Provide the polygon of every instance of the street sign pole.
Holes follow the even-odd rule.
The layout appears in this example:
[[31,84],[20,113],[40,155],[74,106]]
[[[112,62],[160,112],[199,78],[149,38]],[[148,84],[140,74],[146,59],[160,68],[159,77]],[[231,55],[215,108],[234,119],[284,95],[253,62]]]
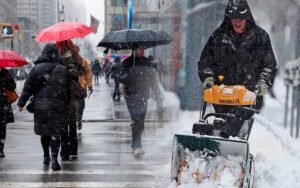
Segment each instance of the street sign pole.
[[11,38],[11,50],[13,51],[14,50],[14,46],[13,35]]
[[11,50],[15,49],[14,48],[14,41],[13,39],[14,35],[14,31],[16,26],[10,23],[6,23],[2,24],[1,22],[0,26],[0,30],[1,34],[0,38],[3,39],[5,39],[10,38],[11,40]]

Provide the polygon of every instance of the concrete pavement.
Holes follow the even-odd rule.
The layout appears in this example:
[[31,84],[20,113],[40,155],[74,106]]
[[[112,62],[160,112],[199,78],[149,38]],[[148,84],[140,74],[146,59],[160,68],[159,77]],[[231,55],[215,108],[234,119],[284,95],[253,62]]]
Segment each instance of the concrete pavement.
[[[161,129],[166,128],[168,121],[175,112],[171,109],[166,109],[162,115],[155,112],[156,106],[154,101],[150,101],[148,111],[147,120],[143,137],[143,147],[146,153],[138,158],[133,156],[131,152],[131,133],[130,120],[124,99],[122,98],[121,102],[113,102],[111,98],[111,93],[113,89],[113,82],[110,87],[106,85],[103,78],[100,78],[100,85],[94,88],[94,94],[88,99],[86,99],[86,108],[83,119],[85,120],[82,131],[78,132],[79,142],[79,158],[75,161],[71,161],[61,162],[63,170],[58,172],[52,172],[49,166],[42,165],[43,154],[39,139],[33,132],[32,114],[25,112],[21,113],[16,111],[18,107],[14,106],[16,123],[8,125],[7,133],[7,137],[5,149],[6,157],[0,160],[0,187],[8,188],[13,187],[109,187],[113,188],[126,187],[142,188],[147,187],[166,187],[169,182],[169,174],[163,174],[170,171],[172,141],[168,139],[167,143],[162,143],[161,134],[156,133]],[[23,84],[19,83],[19,91]]]

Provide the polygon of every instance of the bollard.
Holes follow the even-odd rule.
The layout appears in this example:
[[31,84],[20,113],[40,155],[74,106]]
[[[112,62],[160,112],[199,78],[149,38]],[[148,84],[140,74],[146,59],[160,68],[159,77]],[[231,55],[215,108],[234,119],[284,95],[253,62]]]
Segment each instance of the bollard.
[[284,127],[287,128],[288,120],[288,116],[289,108],[288,110],[289,106],[289,90],[290,88],[288,83],[287,82],[286,80],[286,93],[285,102],[285,106],[284,121]]
[[291,103],[292,101],[291,108],[291,115],[290,130],[290,134],[292,138],[294,134],[294,118],[295,106],[294,102],[295,102],[294,98],[295,100],[295,87],[292,87],[292,97],[291,101],[292,99]]
[[[287,128],[289,123],[290,127],[290,133],[291,137],[298,138],[299,138],[300,130],[300,58],[297,59],[292,61],[287,62],[285,66],[285,70],[286,76],[285,81],[286,89],[284,119],[284,127]],[[288,103],[291,102],[291,104]]]
[[297,104],[296,111],[297,111],[296,114],[297,114],[296,121],[296,138],[300,138],[299,137],[300,121],[299,123],[300,119],[300,87],[298,84],[297,89],[297,95],[296,100],[297,100],[296,104],[297,102],[296,106]]

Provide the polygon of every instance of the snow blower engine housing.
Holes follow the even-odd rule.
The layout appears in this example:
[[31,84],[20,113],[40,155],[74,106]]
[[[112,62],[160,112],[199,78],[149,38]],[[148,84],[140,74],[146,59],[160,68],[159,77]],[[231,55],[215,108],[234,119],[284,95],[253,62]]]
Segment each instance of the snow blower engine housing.
[[[229,135],[226,132],[226,127],[231,126],[228,120],[237,116],[233,113],[209,113],[205,114],[207,105],[207,103],[218,106],[231,106],[236,108],[242,111],[247,111],[258,112],[253,107],[256,102],[256,94],[248,89],[244,86],[240,85],[231,86],[221,85],[216,85],[211,88],[204,91],[203,102],[200,114],[200,121],[193,125],[193,133],[196,134],[217,136],[225,137],[222,135]],[[249,120],[246,120],[239,133],[238,137],[244,140],[248,140],[249,135],[251,130],[254,119],[250,118]]]

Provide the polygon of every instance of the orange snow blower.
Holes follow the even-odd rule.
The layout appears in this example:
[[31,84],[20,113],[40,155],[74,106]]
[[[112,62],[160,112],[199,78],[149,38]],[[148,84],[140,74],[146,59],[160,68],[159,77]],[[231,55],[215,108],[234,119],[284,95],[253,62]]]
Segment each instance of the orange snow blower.
[[[242,112],[258,112],[253,107],[256,102],[256,94],[248,89],[244,86],[238,85],[232,86],[220,85],[216,85],[211,88],[204,91],[203,102],[200,114],[200,121],[193,125],[193,133],[197,133],[203,135],[208,135],[225,137],[222,135],[232,136],[228,133],[226,133],[226,128],[228,131],[228,127],[231,126],[228,120],[235,117],[237,115],[233,113],[206,113],[207,103],[217,106],[230,106],[235,108]],[[243,140],[248,140],[254,119],[250,118],[250,119],[245,121],[238,135],[239,138]]]

